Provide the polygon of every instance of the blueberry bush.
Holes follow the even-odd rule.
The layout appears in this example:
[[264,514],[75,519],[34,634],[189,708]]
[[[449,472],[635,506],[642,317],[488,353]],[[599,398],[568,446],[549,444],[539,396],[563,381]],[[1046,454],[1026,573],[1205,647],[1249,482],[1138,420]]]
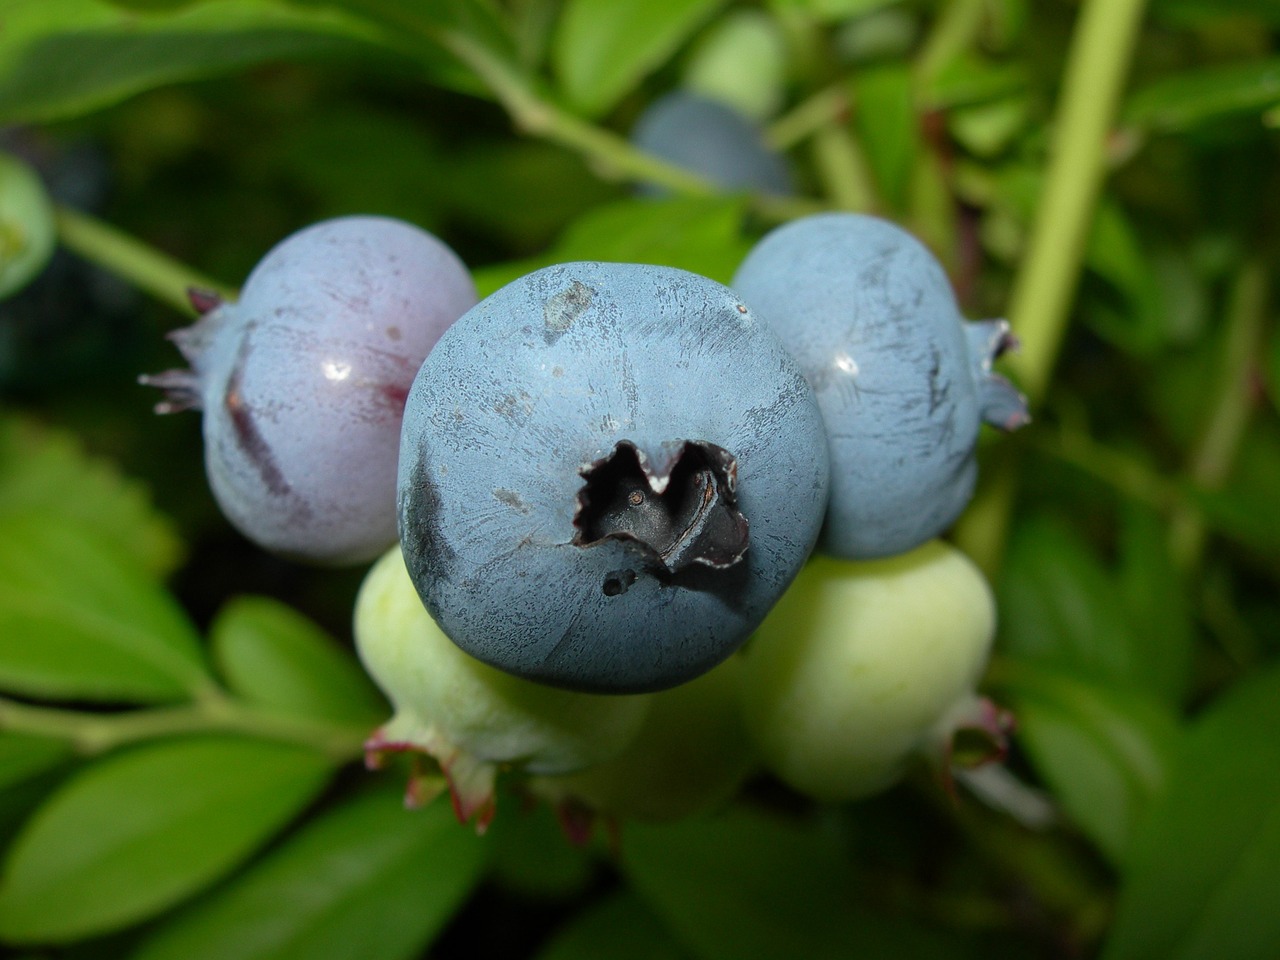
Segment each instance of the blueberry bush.
[[[81,960],[412,960],[416,958],[1049,958],[1266,960],[1280,955],[1280,339],[1275,306],[1280,214],[1280,6],[1256,0],[0,0],[0,943],[8,956]],[[1004,376],[1028,402],[1031,423],[960,446],[974,497],[938,541],[880,559],[812,558],[740,653],[718,647],[690,682],[618,693],[554,688],[466,659],[418,601],[395,553],[390,494],[358,547],[273,554],[223,516],[198,412],[156,417],[154,406],[221,405],[215,440],[260,449],[269,423],[300,450],[294,479],[251,462],[248,476],[274,493],[303,481],[350,496],[363,463],[392,458],[415,364],[407,336],[327,249],[300,265],[263,308],[244,284],[268,250],[310,225],[345,216],[411,224],[456,252],[481,297],[582,262],[649,265],[720,292],[763,236],[786,223],[835,211],[879,216],[916,236],[940,263],[964,319],[1008,318],[969,337],[964,374]],[[604,315],[593,288],[575,280],[538,300],[527,335],[548,369],[516,360],[497,339],[448,343],[456,381],[428,385],[440,408],[413,412],[415,444],[485,451],[499,421],[541,424],[444,485],[417,479],[399,530],[411,563],[442,597],[439,519],[478,486],[517,476],[449,530],[462,552],[523,509],[534,526],[498,553],[508,561],[574,506],[526,502],[527,491],[579,486],[573,548],[650,563],[596,570],[579,628],[594,659],[608,660],[596,620],[617,636],[660,620],[645,607],[677,588],[699,597],[769,555],[789,579],[819,520],[778,521],[826,489],[826,450],[806,457],[793,428],[731,416],[739,391],[769,389],[760,355],[712,364],[696,336],[643,377],[603,349],[564,393],[590,430],[619,431],[607,389],[642,382],[653,423],[702,423],[702,405],[727,406],[724,436],[691,436],[659,471],[634,444],[593,465],[525,467],[556,450],[555,427],[535,418],[577,318]],[[366,351],[388,366],[376,414],[260,369],[251,394],[240,339],[207,355],[228,380],[206,398],[178,368],[232,315],[257,337],[275,316],[320,312],[335,302],[364,330],[335,347],[289,321],[327,380],[351,387]],[[501,574],[540,582],[518,610],[559,624],[573,562],[556,558]],[[808,485],[757,509],[749,473],[777,443]],[[890,419],[845,435],[845,470],[862,469],[857,438],[891,456],[902,430]],[[500,589],[456,617],[519,633]],[[876,380],[854,351],[832,354],[850,392]],[[672,619],[695,638],[720,626],[712,601]],[[309,520],[266,502],[250,508],[289,532]],[[372,271],[417,275],[371,240]],[[1022,422],[1014,387],[983,401]],[[437,429],[471,395],[485,415]],[[662,311],[613,305],[640,325]],[[673,504],[677,476],[702,498]],[[789,301],[783,276],[762,284]]]

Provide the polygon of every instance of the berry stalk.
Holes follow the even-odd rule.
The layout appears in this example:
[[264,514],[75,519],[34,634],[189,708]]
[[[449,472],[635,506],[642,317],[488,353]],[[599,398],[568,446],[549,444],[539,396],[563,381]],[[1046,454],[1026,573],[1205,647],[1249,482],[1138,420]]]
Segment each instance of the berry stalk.
[[91,216],[64,206],[55,208],[55,220],[59,241],[67,249],[188,315],[196,315],[188,294],[191,289],[211,292],[228,299],[234,299],[234,290],[216,282],[183,263],[147,245],[135,238]]

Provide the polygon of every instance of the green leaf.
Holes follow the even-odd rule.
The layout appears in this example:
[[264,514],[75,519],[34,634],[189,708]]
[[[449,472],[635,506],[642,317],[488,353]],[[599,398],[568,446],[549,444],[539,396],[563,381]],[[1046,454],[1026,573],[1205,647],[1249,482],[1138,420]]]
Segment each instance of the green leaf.
[[1039,517],[1023,523],[1014,534],[1005,573],[1000,586],[1001,648],[1013,658],[1074,670],[1078,676],[1102,680],[1123,687],[1146,672],[1128,626],[1124,603],[1114,579],[1087,545],[1066,524],[1046,517]]
[[858,106],[854,116],[854,125],[881,194],[895,210],[904,210],[920,144],[920,127],[914,99],[914,79],[908,64],[896,63],[885,66],[876,66],[860,71],[854,82],[854,101]]
[[1280,57],[1270,59],[1181,71],[1133,93],[1122,114],[1127,123],[1159,132],[1181,132],[1220,118],[1252,113],[1260,114],[1280,103]]
[[213,659],[229,688],[244,699],[280,709],[286,712],[369,728],[386,719],[390,710],[351,652],[344,650],[315,624],[286,605],[265,597],[240,597],[225,604],[209,628]]
[[52,204],[38,175],[25,163],[6,153],[0,153],[0,297],[6,297],[23,287],[41,272],[52,254],[56,245],[56,233]]
[[329,778],[333,762],[322,754],[303,748],[244,738],[208,737],[156,743],[104,758],[63,785],[32,818],[9,851],[0,883],[0,935],[11,942],[66,942],[120,928],[161,911],[232,870],[311,801]]
[[659,828],[630,823],[623,836],[621,867],[638,894],[690,951],[704,960],[776,960],[780,957],[953,957],[954,948],[914,923],[901,922],[859,908],[860,896],[851,866],[841,858],[830,837],[813,824],[794,823],[737,810],[716,819],[688,820]]
[[62,740],[13,732],[0,733],[0,791],[56,767],[71,757],[72,751],[68,743]]
[[181,699],[210,683],[202,661],[198,635],[178,603],[135,564],[133,557],[58,514],[33,512],[22,514],[0,514],[0,687],[29,696],[123,702],[151,702]]
[[742,235],[741,226],[746,207],[741,197],[710,197],[706,198],[628,199],[591,210],[567,229],[557,244],[542,257],[477,271],[475,279],[482,296],[540,266],[580,260],[645,263],[681,268],[727,284],[751,245]]
[[1142,667],[1148,688],[1166,702],[1181,705],[1190,678],[1195,636],[1186,582],[1175,566],[1169,549],[1167,525],[1153,511],[1137,506],[1129,506],[1124,514],[1121,532],[1119,577],[1118,582],[1129,612],[1129,621],[1142,649],[1150,652]]
[[8,0],[0,6],[5,28],[0,34],[0,118],[12,121],[50,120],[85,113],[155,87],[240,70],[265,62],[368,54],[379,35],[366,24],[331,10],[303,10],[269,0],[211,0],[165,14],[141,15],[99,0]]
[[1103,953],[1104,960],[1268,960],[1280,955],[1280,910],[1276,910],[1280,879],[1280,739],[1280,668],[1274,666],[1233,687],[1196,721],[1172,772],[1167,792],[1142,824],[1135,839],[1110,938]]
[[1166,785],[1179,731],[1175,713],[1159,702],[1136,691],[1085,682],[1053,669],[1040,669],[1021,664],[1002,672],[1002,689],[1007,691],[1018,725],[1018,739],[1058,801],[1087,836],[1116,864],[1123,864],[1135,824]]
[[566,0],[553,45],[553,59],[564,93],[575,106],[589,115],[603,114],[632,89],[645,75],[668,59],[722,4],[725,0]]
[[536,955],[536,960],[599,960],[606,957],[610,960],[685,960],[689,955],[672,937],[648,908],[632,894],[623,892],[608,897],[580,913],[565,927],[552,937],[551,941]]
[[232,884],[166,923],[147,939],[132,960],[361,960],[400,960],[420,956],[480,880],[487,847],[473,832],[460,828],[447,804],[434,804],[421,811],[405,811],[400,788],[371,790],[313,821]]
[[168,574],[177,566],[183,551],[174,523],[153,509],[144,485],[123,476],[112,462],[88,455],[74,435],[16,417],[0,418],[0,515],[42,511],[56,512],[84,526],[157,576]]

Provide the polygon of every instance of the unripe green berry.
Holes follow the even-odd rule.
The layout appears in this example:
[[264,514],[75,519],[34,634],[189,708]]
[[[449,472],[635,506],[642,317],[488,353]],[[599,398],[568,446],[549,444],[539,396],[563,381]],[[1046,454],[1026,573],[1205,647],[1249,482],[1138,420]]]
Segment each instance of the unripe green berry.
[[796,790],[822,800],[847,800],[875,793],[897,780],[914,753],[934,751],[941,760],[956,726],[968,726],[976,699],[972,693],[985,667],[995,630],[995,606],[989,586],[976,566],[958,550],[936,539],[900,556],[872,561],[849,561],[820,555],[812,559],[756,633],[744,653],[743,707],[746,722],[768,768]]
[[411,750],[432,756],[446,777],[461,820],[476,815],[482,828],[492,814],[494,776],[499,766],[511,765],[533,773],[567,773],[604,760],[620,752],[636,735],[649,707],[649,697],[585,694],[546,686],[515,677],[480,662],[458,648],[431,619],[412,584],[397,545],[376,562],[363,582],[355,607],[355,635],[358,653],[364,666],[396,708],[393,718],[376,732],[368,747],[374,759],[384,751]]

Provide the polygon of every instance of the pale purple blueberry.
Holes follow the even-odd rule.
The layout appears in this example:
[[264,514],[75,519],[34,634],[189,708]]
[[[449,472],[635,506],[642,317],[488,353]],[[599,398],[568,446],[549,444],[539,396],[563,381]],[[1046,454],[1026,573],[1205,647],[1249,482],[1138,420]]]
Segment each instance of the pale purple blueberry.
[[774,333],[727,287],[686,271],[657,266],[586,262],[544,268],[509,284],[468,312],[446,333],[421,368],[408,400],[402,440],[399,495],[402,546],[411,577],[433,617],[457,645],[484,662],[528,679],[588,692],[640,692],[677,685],[723,661],[745,640],[798,572],[816,540],[827,498],[828,457],[822,422],[812,391]]
[[1009,431],[1028,421],[1025,399],[991,368],[994,358],[1015,343],[1004,319],[965,323],[946,274],[931,252],[908,232],[888,221],[860,214],[832,213],[807,216],[771,231],[752,249],[735,275],[731,285],[777,331],[814,388],[826,422],[832,461],[832,493],[819,550],[851,559],[890,556],[904,552],[947,530],[970,501],[976,480],[975,450],[982,420]]
[[203,317],[172,337],[192,367],[141,379],[169,391],[159,410],[202,409],[207,474],[215,497],[229,520],[246,536],[268,550],[292,558],[327,564],[354,564],[374,558],[396,540],[395,482],[404,399],[420,364],[447,327],[477,300],[467,268],[446,244],[415,226],[385,217],[353,216],[316,223],[283,240],[252,270],[236,303],[196,294],[192,298]]

